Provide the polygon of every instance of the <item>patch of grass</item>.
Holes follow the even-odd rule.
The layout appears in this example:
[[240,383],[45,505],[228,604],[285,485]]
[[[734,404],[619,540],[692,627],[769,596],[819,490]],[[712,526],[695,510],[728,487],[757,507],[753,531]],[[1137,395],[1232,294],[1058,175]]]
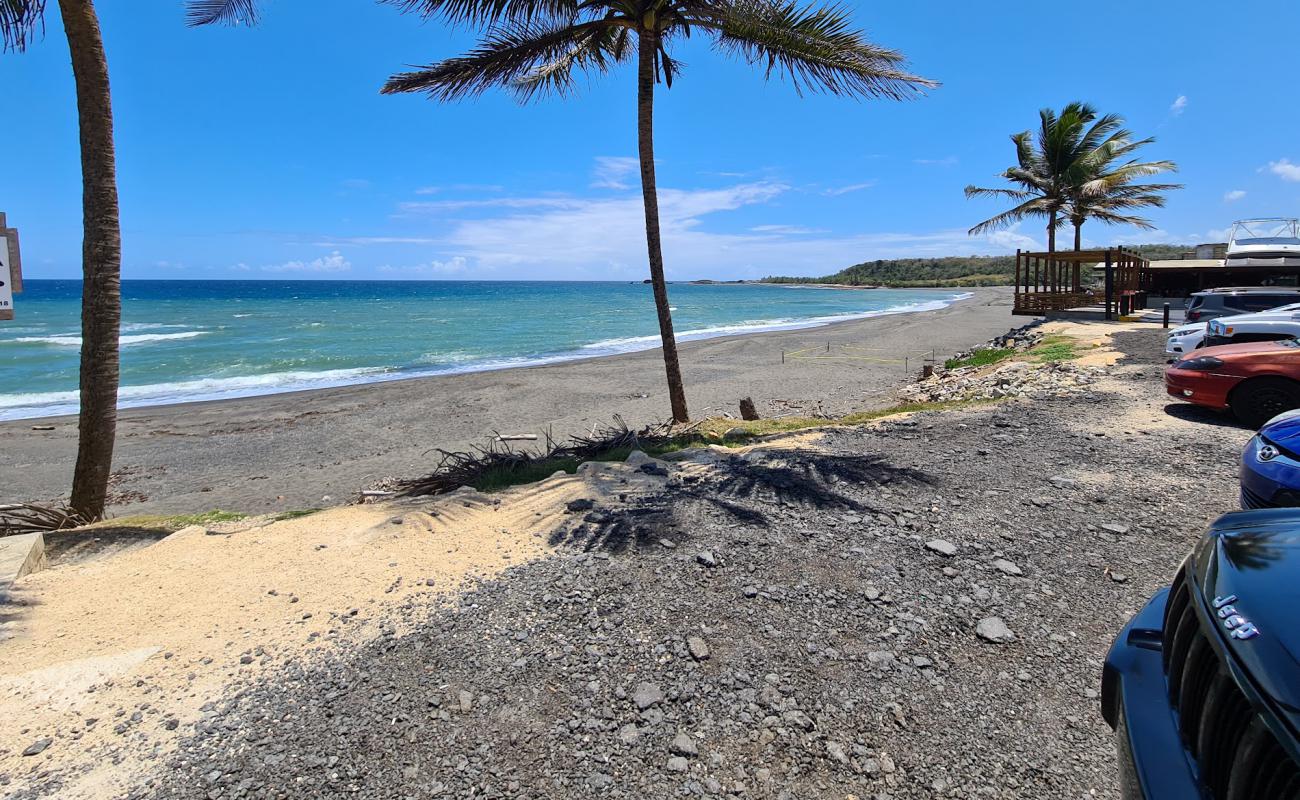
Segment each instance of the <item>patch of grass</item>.
[[1040,343],[1029,350],[1028,354],[1040,363],[1056,363],[1076,359],[1081,355],[1078,351],[1078,341],[1072,337],[1059,335],[1045,337]]
[[968,357],[960,359],[946,359],[944,366],[948,369],[975,366],[985,366],[997,363],[1009,358],[1017,352],[1013,349],[1007,348],[978,348]]
[[207,525],[217,523],[238,521],[246,518],[250,515],[237,512],[222,511],[218,509],[200,513],[183,515],[136,515],[107,519],[90,527],[95,527],[152,529],[173,532],[192,525]]
[[277,514],[273,517],[273,521],[282,521],[296,519],[308,516],[323,510],[319,508],[307,508],[301,509],[288,510]]

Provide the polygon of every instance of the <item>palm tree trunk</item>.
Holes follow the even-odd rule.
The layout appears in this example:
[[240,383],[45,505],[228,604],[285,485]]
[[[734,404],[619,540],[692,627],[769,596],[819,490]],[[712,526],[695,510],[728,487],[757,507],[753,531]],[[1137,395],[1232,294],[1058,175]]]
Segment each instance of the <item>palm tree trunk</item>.
[[1074,249],[1076,252],[1081,251],[1081,229],[1083,222],[1081,221],[1074,221]]
[[681,423],[687,422],[689,418],[673,328],[663,266],[653,144],[653,106],[656,75],[655,60],[658,47],[658,32],[642,28],[638,36],[638,147],[644,207],[649,266],[653,292],[657,311],[673,421]]
[[1048,253],[1054,253],[1056,249],[1057,212],[1054,210],[1049,213],[1049,220],[1047,229],[1048,243]]
[[69,47],[76,87],[83,184],[83,279],[79,433],[78,450],[70,502],[73,509],[95,520],[103,515],[114,446],[119,370],[119,337],[121,312],[120,279],[121,243],[110,91],[107,64],[99,24],[92,0],[58,0]]

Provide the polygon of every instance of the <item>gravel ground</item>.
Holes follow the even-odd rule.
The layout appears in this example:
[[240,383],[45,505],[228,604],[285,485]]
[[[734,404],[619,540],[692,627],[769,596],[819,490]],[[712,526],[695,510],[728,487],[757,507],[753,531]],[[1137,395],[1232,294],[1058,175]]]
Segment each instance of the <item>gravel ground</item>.
[[[521,565],[438,608],[411,604],[400,613],[421,620],[412,634],[381,636],[327,661],[291,663],[215,703],[151,776],[141,775],[135,797],[612,798],[670,797],[839,798],[1116,798],[1113,743],[1097,701],[1101,661],[1117,629],[1170,576],[1209,519],[1235,507],[1235,456],[1250,433],[1217,417],[1165,404],[1159,330],[1116,335],[1126,358],[1097,383],[1057,394],[831,432],[734,456],[718,453],[713,465],[670,464],[666,490],[610,508],[578,509],[554,539],[565,544],[558,556]],[[58,795],[59,778],[34,776],[14,798]]]

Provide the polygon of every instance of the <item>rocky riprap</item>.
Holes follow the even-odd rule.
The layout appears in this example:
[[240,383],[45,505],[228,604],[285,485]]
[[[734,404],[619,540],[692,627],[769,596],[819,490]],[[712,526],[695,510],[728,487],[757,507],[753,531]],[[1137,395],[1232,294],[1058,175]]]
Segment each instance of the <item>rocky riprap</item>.
[[962,367],[948,370],[938,369],[930,376],[900,389],[899,396],[908,403],[945,402],[979,399],[999,399],[1013,397],[1073,396],[1084,390],[1107,374],[1106,368],[1095,366],[1081,366],[1068,361],[1041,363],[1022,361],[1008,361],[993,367]]
[[[1174,570],[1209,518],[1234,506],[1232,463],[1248,431],[1171,418],[1149,366],[1112,369],[1122,380],[997,405],[826,432],[815,451],[762,446],[742,456],[711,452],[708,465],[670,464],[666,490],[632,505],[584,508],[556,533],[558,556],[518,566],[437,608],[412,604],[398,613],[419,621],[410,635],[386,634],[330,659],[272,668],[261,682],[212,703],[172,756],[141,776],[134,797],[181,798],[1028,798],[1117,798],[1112,734],[1099,716],[1100,662],[1119,627]],[[33,776],[14,797],[58,796],[58,775]],[[1145,354],[1160,333],[1152,331],[1116,340]],[[1186,481],[1185,453],[1198,453],[1197,481]]]

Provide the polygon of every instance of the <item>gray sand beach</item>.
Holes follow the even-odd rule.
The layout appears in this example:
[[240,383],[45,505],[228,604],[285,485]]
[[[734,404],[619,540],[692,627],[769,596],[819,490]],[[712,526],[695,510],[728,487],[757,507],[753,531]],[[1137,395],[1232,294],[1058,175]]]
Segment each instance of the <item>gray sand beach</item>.
[[[566,436],[612,422],[616,414],[635,427],[665,419],[668,407],[660,352],[653,350],[546,366],[428,378],[220,401],[124,410],[120,413],[110,514],[177,513],[221,509],[252,513],[327,506],[345,502],[378,478],[422,475],[438,463],[438,452],[488,443],[494,432]],[[835,413],[893,405],[896,387],[919,368],[921,355],[933,350],[939,359],[1003,333],[1018,323],[1010,314],[1010,288],[989,288],[942,310],[869,318],[813,329],[763,333],[684,343],[680,352],[693,419],[736,412],[739,399],[752,396],[762,415]],[[76,447],[76,417],[0,422],[5,458],[0,470],[1,501],[53,502],[63,497],[69,486]],[[782,365],[782,353],[830,345],[832,358],[788,358]],[[35,425],[53,425],[53,431],[32,430]]]

